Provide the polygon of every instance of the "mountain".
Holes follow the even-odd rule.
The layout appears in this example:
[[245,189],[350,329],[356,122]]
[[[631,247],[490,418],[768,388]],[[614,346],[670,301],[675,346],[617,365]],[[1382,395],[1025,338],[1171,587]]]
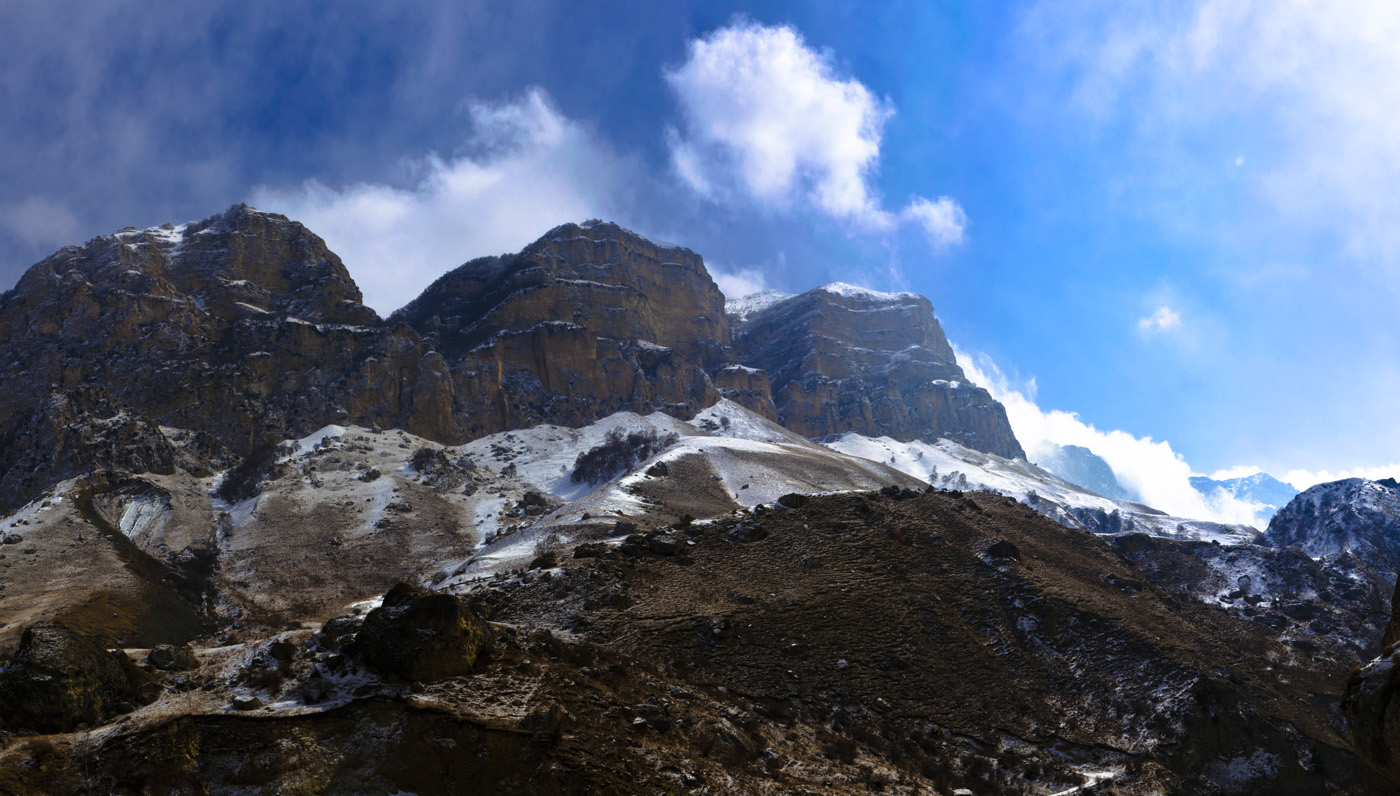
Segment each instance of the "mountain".
[[1074,445],[1056,446],[1037,455],[1035,464],[1061,478],[1105,497],[1117,500],[1137,501],[1141,499],[1136,493],[1121,485],[1108,462],[1086,447]]
[[1261,472],[1245,476],[1229,479],[1216,480],[1203,476],[1194,476],[1190,478],[1191,485],[1204,496],[1209,498],[1222,491],[1226,494],[1241,500],[1258,504],[1269,518],[1300,492],[1290,484],[1280,481],[1266,473]]
[[[456,445],[497,432],[547,423],[581,426],[620,411],[688,418],[725,397],[770,420],[779,418],[767,369],[798,353],[789,335],[820,327],[831,335],[804,359],[818,372],[834,368],[834,354],[868,352],[853,375],[823,382],[824,409],[803,396],[792,369],[783,369],[784,425],[806,437],[855,425],[883,428],[910,438],[948,436],[1010,454],[1020,451],[999,404],[962,378],[927,300],[832,288],[782,302],[795,312],[752,319],[742,347],[735,343],[723,298],[697,254],[600,221],[560,225],[517,254],[475,260],[449,272],[387,320],[370,311],[340,260],[312,232],[288,218],[239,205],[205,221],[117,233],[63,249],[32,268],[0,301],[0,371],[8,385],[0,401],[0,508],[15,508],[52,483],[95,469],[211,473],[262,444],[300,437],[331,424],[401,428],[431,441]],[[173,445],[162,429],[178,429],[192,438],[187,444]],[[955,378],[930,385],[928,376]]]
[[913,293],[880,293],[837,282],[763,305],[743,307],[744,317],[735,316],[734,345],[744,363],[767,371],[777,414],[784,426],[812,439],[851,431],[872,437],[887,436],[903,441],[948,438],[970,448],[1013,458],[1025,458],[1002,407],[984,389],[969,382],[959,366],[928,299]]
[[1278,547],[1296,546],[1315,559],[1348,554],[1362,559],[1393,574],[1400,566],[1400,486],[1392,479],[1373,481],[1357,477],[1313,486],[1296,496],[1273,517],[1265,534],[1269,543]]
[[[289,219],[240,206],[205,221],[108,235],[50,256],[0,299],[0,609],[0,791],[24,794],[264,791],[322,793],[904,793],[1368,793],[1376,784],[1346,744],[1339,706],[1344,672],[1377,653],[1389,581],[1360,526],[1316,551],[1267,544],[1253,528],[1179,518],[1075,484],[1025,460],[1001,406],[964,377],[927,299],[837,285],[726,302],[697,254],[600,221],[560,225],[518,253],[475,260],[452,270],[387,320],[366,309],[342,264],[314,234]],[[1089,475],[1093,454],[1068,451]]]

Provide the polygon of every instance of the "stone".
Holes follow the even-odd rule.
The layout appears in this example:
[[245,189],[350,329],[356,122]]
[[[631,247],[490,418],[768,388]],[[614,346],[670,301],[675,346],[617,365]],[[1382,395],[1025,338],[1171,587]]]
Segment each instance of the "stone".
[[187,645],[173,645],[165,644],[154,647],[147,655],[146,661],[158,670],[167,671],[185,671],[197,668],[200,664],[198,658]]
[[109,652],[96,641],[76,633],[58,622],[36,622],[25,629],[18,648],[0,676],[0,713],[8,726],[47,732],[68,732],[82,724],[97,725],[121,708],[137,702],[146,703],[160,688],[145,688],[155,684],[121,652]]
[[683,548],[683,540],[671,534],[656,534],[647,538],[647,546],[650,552],[660,555],[671,556],[679,554]]
[[492,644],[494,635],[490,625],[455,596],[433,592],[401,582],[387,593],[382,604],[367,615],[357,637],[357,647],[375,667],[408,681],[432,682],[469,673],[480,654]]
[[589,542],[578,545],[574,550],[573,557],[577,559],[601,557],[608,551],[608,545],[601,542]]
[[1021,558],[1021,553],[1018,546],[1008,541],[1002,540],[996,542],[988,548],[988,555],[995,559],[1015,560],[1019,561]]
[[702,753],[722,760],[731,764],[748,762],[758,759],[761,750],[751,738],[727,719],[720,719],[705,725],[700,732],[699,743]]
[[777,502],[778,506],[788,509],[797,509],[806,506],[811,500],[808,496],[798,493],[789,493],[780,497]]
[[240,711],[248,711],[255,710],[262,707],[264,703],[259,697],[248,695],[238,695],[233,698],[231,704],[234,709]]

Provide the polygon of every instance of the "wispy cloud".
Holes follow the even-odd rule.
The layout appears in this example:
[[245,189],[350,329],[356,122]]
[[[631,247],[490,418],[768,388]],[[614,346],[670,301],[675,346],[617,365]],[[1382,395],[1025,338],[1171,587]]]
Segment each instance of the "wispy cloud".
[[35,248],[53,248],[77,242],[81,227],[75,215],[65,206],[40,196],[31,196],[22,201],[0,206],[0,225],[25,244]]
[[1058,410],[1043,410],[1037,403],[1034,379],[1019,385],[1013,384],[987,355],[968,355],[955,347],[958,362],[972,381],[985,387],[1005,408],[1014,432],[1032,461],[1046,454],[1056,445],[1078,445],[1088,448],[1106,460],[1120,482],[1141,496],[1147,504],[1177,516],[1251,525],[1262,530],[1267,525],[1254,504],[1220,492],[1207,498],[1191,486],[1192,467],[1165,440],[1158,441],[1119,430],[1100,430],[1074,413]]
[[364,292],[366,304],[385,314],[404,305],[445,271],[473,257],[518,250],[557,223],[617,215],[617,201],[635,167],[586,128],[561,114],[542,90],[532,89],[517,101],[498,104],[474,103],[469,108],[472,126],[464,149],[475,154],[446,159],[432,153],[409,165],[421,176],[408,187],[363,182],[334,189],[314,180],[292,189],[263,186],[253,193],[252,204],[289,215],[320,234],[341,257]]
[[1139,319],[1137,326],[1138,331],[1147,334],[1158,334],[1178,329],[1181,325],[1181,317],[1179,313],[1167,305],[1160,306],[1150,315]]
[[[1382,0],[1198,0],[1182,3],[1143,0],[1123,3],[1043,2],[1028,15],[1024,41],[1066,69],[1051,79],[1069,78],[1075,102],[1091,116],[1133,136],[1163,172],[1163,182],[1175,185],[1189,169],[1214,170],[1217,154],[1202,142],[1248,139],[1260,145],[1245,176],[1260,207],[1275,215],[1259,228],[1325,235],[1353,257],[1386,272],[1400,251],[1400,228],[1392,222],[1400,212],[1400,195],[1393,189],[1400,177],[1400,13],[1400,4]],[[1236,168],[1248,162],[1243,155],[1231,153]],[[1205,152],[1210,162],[1190,163]]]
[[670,129],[667,138],[675,173],[700,196],[717,201],[741,196],[771,208],[788,209],[798,202],[865,232],[887,232],[905,220],[919,225],[936,248],[962,241],[967,217],[954,199],[945,196],[933,201],[915,196],[903,212],[886,211],[872,181],[880,160],[883,127],[895,109],[856,79],[842,76],[829,55],[810,48],[794,28],[740,21],[690,42],[687,60],[665,74],[685,114],[683,129]]
[[765,273],[761,270],[753,268],[744,268],[732,271],[714,263],[707,263],[707,268],[719,288],[726,298],[737,298],[768,290],[769,286]]

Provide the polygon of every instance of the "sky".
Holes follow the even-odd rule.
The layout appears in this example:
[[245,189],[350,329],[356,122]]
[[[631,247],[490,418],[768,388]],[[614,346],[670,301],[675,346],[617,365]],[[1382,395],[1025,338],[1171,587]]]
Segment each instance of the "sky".
[[1400,292],[1400,5],[1388,1],[1200,0],[1193,2],[611,2],[273,3],[53,2],[0,6],[0,286],[57,248],[122,228],[206,218],[239,201],[299,219],[329,242],[377,310],[387,315],[448,269],[477,256],[517,250],[559,223],[599,217],[699,251],[724,291],[800,290],[835,280],[929,295],[965,366],[1004,402],[1027,450],[1054,443],[1086,444],[1167,496],[1187,473],[1238,474],[1262,469],[1301,486],[1346,475],[1400,476],[1400,325],[1392,321]]

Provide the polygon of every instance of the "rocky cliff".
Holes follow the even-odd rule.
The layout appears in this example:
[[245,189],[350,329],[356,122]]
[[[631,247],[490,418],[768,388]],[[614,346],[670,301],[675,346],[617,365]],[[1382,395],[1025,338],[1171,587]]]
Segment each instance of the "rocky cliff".
[[577,426],[618,411],[663,411],[685,418],[727,396],[767,416],[774,415],[765,380],[738,369],[722,295],[706,271],[700,256],[685,248],[656,243],[611,223],[593,221],[559,226],[518,254],[478,259],[447,273],[390,320],[406,323],[422,336],[425,346],[439,350],[448,374],[433,399],[441,403],[440,415],[452,417],[450,429],[409,424],[409,429],[438,438],[469,439],[499,430],[548,423]]
[[1011,458],[1026,456],[1013,433],[1003,407],[984,389],[969,382],[959,365],[927,298],[911,293],[880,293],[837,283],[745,311],[735,330],[735,346],[745,364],[768,371],[775,406],[781,423],[804,436],[820,437],[851,431],[873,437],[888,436],[901,441],[948,438],[970,448]]

